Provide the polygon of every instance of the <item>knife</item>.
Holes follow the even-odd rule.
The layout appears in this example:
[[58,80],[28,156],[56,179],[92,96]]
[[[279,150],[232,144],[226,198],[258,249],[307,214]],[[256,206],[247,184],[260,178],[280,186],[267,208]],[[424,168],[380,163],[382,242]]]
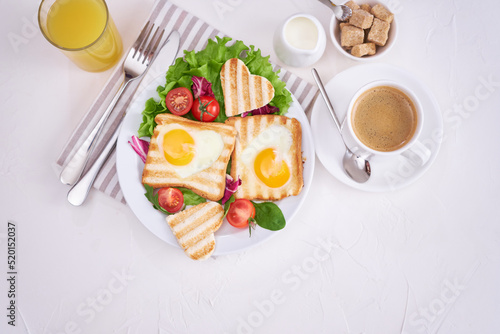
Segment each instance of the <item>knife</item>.
[[[73,186],[68,193],[67,198],[70,203],[75,206],[78,206],[84,203],[98,173],[111,154],[116,145],[117,138],[126,112],[126,109],[122,115],[118,125],[114,131],[111,138],[87,173],[77,182]],[[162,65],[167,67],[173,63],[178,53],[180,42],[180,34],[176,31],[170,32],[170,34],[153,61],[152,66],[158,61],[158,65],[162,64]]]

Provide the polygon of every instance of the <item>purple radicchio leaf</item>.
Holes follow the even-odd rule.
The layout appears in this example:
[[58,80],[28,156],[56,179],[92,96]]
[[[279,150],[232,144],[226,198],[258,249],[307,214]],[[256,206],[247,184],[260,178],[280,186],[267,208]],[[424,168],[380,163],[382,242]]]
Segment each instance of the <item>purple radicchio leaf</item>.
[[269,104],[265,105],[265,106],[245,112],[241,115],[241,117],[245,117],[249,115],[250,113],[255,116],[256,115],[262,115],[271,114],[279,112],[279,108],[274,106],[270,106]]
[[224,195],[222,199],[222,205],[224,205],[236,191],[238,187],[239,186],[240,186],[242,182],[240,178],[236,181],[228,174],[226,174],[226,185]]
[[194,76],[193,75],[192,80],[193,83],[191,88],[192,88],[194,99],[196,99],[201,96],[207,96],[214,97],[214,94],[211,87],[212,85],[207,79],[203,77]]
[[149,142],[138,138],[137,136],[132,136],[131,141],[127,141],[145,164],[146,161],[146,157],[149,149]]

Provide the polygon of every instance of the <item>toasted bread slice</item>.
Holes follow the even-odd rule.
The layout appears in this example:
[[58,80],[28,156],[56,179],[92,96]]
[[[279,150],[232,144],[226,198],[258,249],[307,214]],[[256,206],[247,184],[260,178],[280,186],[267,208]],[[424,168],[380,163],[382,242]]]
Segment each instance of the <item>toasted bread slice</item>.
[[220,74],[222,87],[224,96],[225,112],[228,117],[238,115],[246,111],[250,111],[267,105],[274,98],[274,88],[269,80],[261,76],[250,74],[248,67],[239,59],[233,58],[226,61],[222,67]]
[[[223,197],[225,188],[225,178],[227,165],[234,147],[236,132],[233,126],[220,123],[210,123],[193,121],[177,116],[169,114],[159,114],[155,119],[157,125],[151,140],[142,177],[142,182],[155,188],[168,187],[184,187],[190,189],[197,194],[210,200],[217,201]],[[166,132],[173,128],[184,130],[192,136],[207,133],[216,137],[214,143],[220,151],[220,155],[214,154],[209,158],[205,158],[206,153],[211,150],[211,140],[195,140],[196,147],[193,160],[185,166],[176,166],[168,162],[165,156],[163,140]],[[203,158],[204,165],[200,167],[199,161]],[[215,161],[209,165],[210,161]]]
[[224,210],[222,206],[216,202],[205,202],[192,207],[173,215],[167,216],[166,220],[181,247],[189,257],[195,260],[202,260],[208,258],[213,252],[215,248],[215,243],[214,232],[218,230],[223,222]]
[[[301,147],[302,135],[300,122],[293,118],[276,115],[258,115],[245,117],[231,117],[225,123],[234,126],[238,133],[232,157],[231,168],[231,176],[235,179],[240,178],[242,182],[235,194],[235,198],[240,198],[264,200],[279,200],[286,197],[299,194],[303,186],[303,168]],[[283,161],[287,164],[289,171],[289,178],[282,186],[269,186],[256,174],[254,165],[256,157],[266,148],[271,148],[276,152],[280,152]]]

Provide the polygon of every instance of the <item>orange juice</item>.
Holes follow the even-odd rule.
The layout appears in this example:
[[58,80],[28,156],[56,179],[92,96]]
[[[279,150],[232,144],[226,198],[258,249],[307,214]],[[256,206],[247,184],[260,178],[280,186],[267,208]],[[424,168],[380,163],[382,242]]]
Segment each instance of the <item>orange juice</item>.
[[105,2],[101,0],[56,0],[51,2],[50,7],[45,6],[45,11],[41,10],[44,3],[49,1],[43,1],[40,7],[39,20],[42,31],[48,40],[63,51],[68,57],[80,67],[89,71],[102,71],[111,67],[120,59],[122,52],[122,43],[113,21],[109,14]]

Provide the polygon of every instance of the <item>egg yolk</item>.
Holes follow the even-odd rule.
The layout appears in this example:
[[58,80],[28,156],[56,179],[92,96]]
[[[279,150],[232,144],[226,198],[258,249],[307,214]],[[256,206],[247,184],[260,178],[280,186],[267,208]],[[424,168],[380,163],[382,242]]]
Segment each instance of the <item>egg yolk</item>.
[[166,159],[170,164],[178,166],[182,166],[186,165],[190,163],[194,157],[195,153],[195,143],[193,137],[186,131],[182,129],[175,129],[168,132],[164,135],[163,142],[163,146],[164,154]]
[[273,188],[277,188],[283,186],[287,182],[290,177],[290,173],[289,168],[285,161],[278,159],[275,152],[273,148],[267,148],[262,151],[256,156],[254,164],[254,169],[258,178],[265,184],[269,187]]

